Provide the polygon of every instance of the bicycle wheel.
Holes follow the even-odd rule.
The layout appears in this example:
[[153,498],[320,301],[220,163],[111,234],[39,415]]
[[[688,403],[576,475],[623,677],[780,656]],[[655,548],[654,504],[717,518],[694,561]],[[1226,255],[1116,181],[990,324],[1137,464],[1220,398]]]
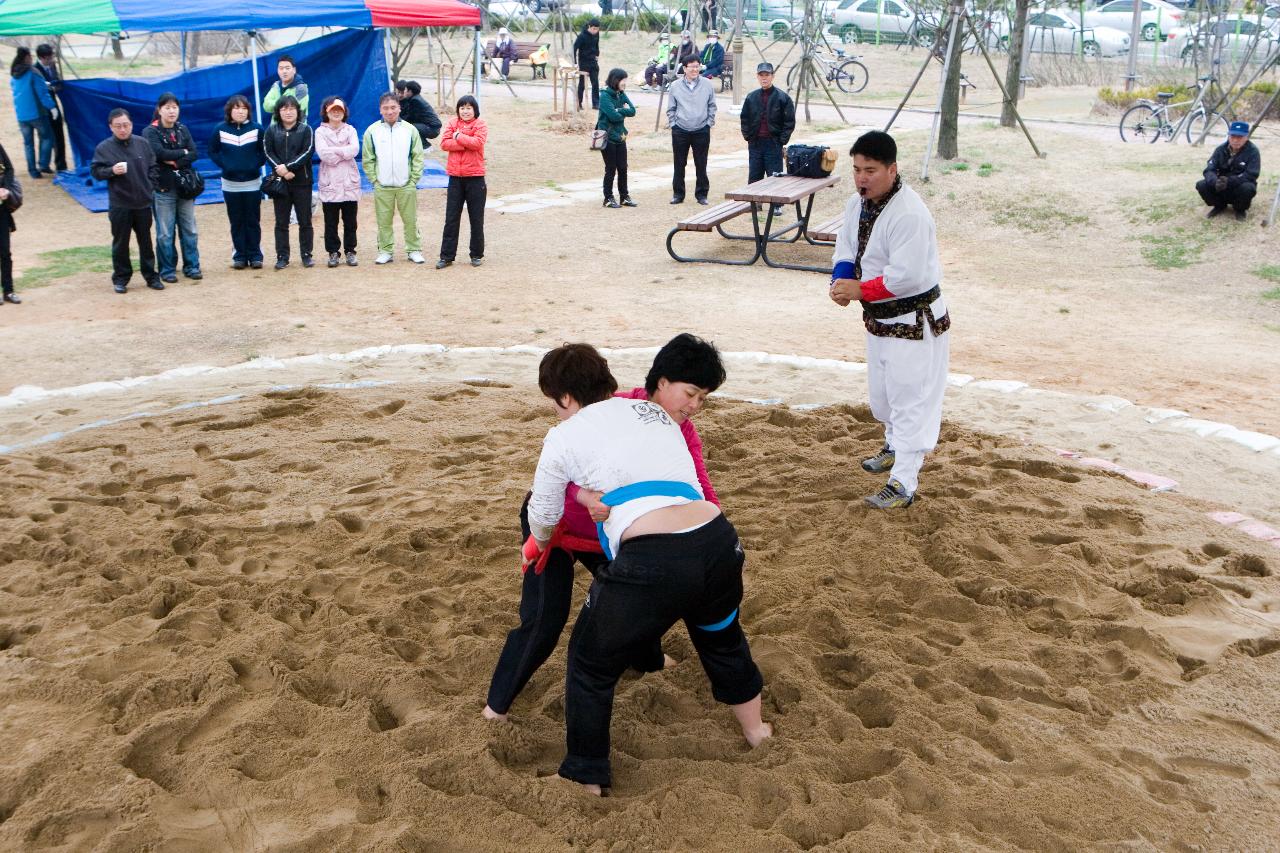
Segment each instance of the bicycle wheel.
[[786,79],[786,91],[793,92],[797,90],[796,84],[798,80],[803,63],[798,63],[789,70]]
[[860,62],[856,60],[848,60],[839,66],[835,74],[835,81],[842,91],[849,94],[855,94],[861,92],[867,85],[869,77],[866,67]]
[[1154,109],[1146,104],[1137,104],[1125,112],[1120,121],[1119,130],[1122,141],[1126,142],[1147,143],[1153,143],[1161,136],[1161,124]]
[[1186,134],[1187,141],[1192,144],[1199,142],[1206,124],[1210,125],[1207,134],[1204,138],[1206,143],[1215,144],[1226,138],[1229,125],[1225,118],[1220,114],[1214,113],[1208,116],[1204,110],[1199,110],[1187,121]]

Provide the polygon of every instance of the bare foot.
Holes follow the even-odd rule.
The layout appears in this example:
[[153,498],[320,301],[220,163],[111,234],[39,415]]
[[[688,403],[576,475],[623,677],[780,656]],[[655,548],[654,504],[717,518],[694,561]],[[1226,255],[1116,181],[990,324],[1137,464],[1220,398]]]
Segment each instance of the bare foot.
[[744,735],[749,744],[753,748],[758,747],[763,741],[773,736],[773,729],[770,723],[761,723],[760,727],[752,731],[748,731],[744,729]]
[[508,719],[508,714],[495,712],[487,704],[482,711],[482,717],[485,719],[506,722]]
[[756,747],[766,739],[772,736],[773,730],[771,725],[761,720],[761,697],[758,693],[754,698],[747,702],[730,706],[742,729],[744,736],[752,748]]
[[569,779],[558,774],[550,776],[544,778],[549,781],[557,783],[568,783],[576,787],[581,791],[589,795],[600,797],[603,796],[601,785],[578,783],[574,780]]
[[663,669],[669,669],[677,665],[680,662],[675,659],[669,655],[664,653],[664,664]]

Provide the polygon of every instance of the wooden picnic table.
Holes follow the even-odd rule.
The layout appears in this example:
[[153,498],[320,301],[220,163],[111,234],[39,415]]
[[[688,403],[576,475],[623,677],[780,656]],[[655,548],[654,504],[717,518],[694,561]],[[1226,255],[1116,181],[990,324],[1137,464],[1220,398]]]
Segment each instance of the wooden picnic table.
[[[770,243],[794,243],[802,239],[812,245],[830,245],[812,239],[809,235],[809,224],[814,198],[817,193],[838,183],[840,178],[834,175],[823,178],[811,178],[788,176],[768,177],[724,194],[728,200],[751,203],[754,238],[760,258],[771,267],[830,273],[831,265],[819,267],[779,262],[769,259],[768,248]],[[773,232],[774,205],[796,205],[797,222],[777,232]],[[767,208],[762,228],[760,215],[762,207]],[[794,232],[788,239],[781,236],[789,232]]]

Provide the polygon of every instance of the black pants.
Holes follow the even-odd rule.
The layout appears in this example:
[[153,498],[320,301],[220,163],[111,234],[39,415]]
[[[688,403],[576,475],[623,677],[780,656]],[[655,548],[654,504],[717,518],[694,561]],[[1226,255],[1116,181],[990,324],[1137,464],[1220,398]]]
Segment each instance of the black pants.
[[748,143],[749,167],[749,183],[760,180],[767,176],[781,173],[783,169],[782,147],[778,141],[772,138],[754,140]]
[[[324,233],[325,251],[330,254],[342,251],[349,253],[355,252],[357,247],[357,221],[358,201],[346,201],[342,202],[322,202],[324,222]],[[342,240],[339,241],[338,226],[340,216],[343,228]]]
[[441,259],[452,261],[456,256],[463,205],[467,208],[470,232],[470,257],[474,259],[484,257],[484,235],[483,231],[484,209],[487,196],[487,187],[484,176],[462,177],[450,175],[448,184],[444,228],[440,254]]
[[[599,105],[599,66],[592,68],[582,68],[581,71],[585,72],[590,81],[591,87],[591,104],[593,109],[598,109]],[[586,78],[579,76],[577,96],[579,109],[583,108]]]
[[134,273],[130,257],[130,234],[136,238],[139,250],[141,274],[145,282],[152,283],[159,281],[151,232],[153,217],[151,207],[137,209],[109,208],[108,213],[112,236],[113,285],[127,285]]
[[12,222],[12,213],[0,205],[0,294],[14,293],[13,266],[12,262],[10,226]]
[[610,198],[613,194],[613,186],[615,174],[617,178],[618,195],[622,198],[629,197],[627,178],[627,161],[628,154],[625,140],[620,142],[607,141],[602,153],[605,167],[603,186],[604,198]]
[[707,160],[710,141],[710,126],[694,131],[686,131],[678,127],[672,127],[672,146],[674,159],[673,188],[673,195],[677,198],[683,199],[685,195],[685,171],[689,152],[692,148],[696,176],[695,198],[705,199],[709,192],[709,180],[707,174]]
[[1248,210],[1256,193],[1256,184],[1248,181],[1236,181],[1229,183],[1228,188],[1222,191],[1215,190],[1214,182],[1203,179],[1196,184],[1196,189],[1206,204],[1215,207],[1223,207],[1230,205],[1240,212],[1244,212]]
[[613,561],[599,568],[570,640],[565,702],[567,753],[558,773],[583,784],[610,785],[609,732],[615,685],[637,650],[647,648],[682,619],[710,682],[715,700],[736,706],[759,695],[764,684],[736,615],[742,596],[743,553],[735,529],[722,515],[705,525],[688,533],[639,536],[624,543]]
[[52,127],[54,147],[54,166],[57,171],[66,171],[68,167],[66,152],[65,123],[63,112],[60,107],[58,119],[52,120]]
[[224,200],[230,227],[233,246],[233,262],[249,263],[262,261],[260,212],[262,193],[255,191],[224,192]]
[[275,214],[275,248],[277,257],[285,259],[290,258],[289,227],[290,210],[295,211],[298,224],[300,253],[305,257],[312,255],[314,236],[311,211],[312,186],[308,177],[300,180],[285,183],[289,193],[282,198],[272,198]]

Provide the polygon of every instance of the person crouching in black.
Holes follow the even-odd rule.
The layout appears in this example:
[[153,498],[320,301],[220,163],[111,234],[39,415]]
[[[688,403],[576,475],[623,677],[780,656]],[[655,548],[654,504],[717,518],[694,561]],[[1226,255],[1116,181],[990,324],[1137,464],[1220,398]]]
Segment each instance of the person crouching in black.
[[1250,130],[1248,122],[1236,121],[1230,124],[1228,139],[1216,148],[1206,164],[1202,180],[1196,184],[1196,188],[1205,203],[1211,207],[1205,218],[1213,218],[1222,213],[1228,205],[1234,207],[1236,220],[1243,221],[1255,195],[1260,174],[1260,151],[1248,138]]
[[400,119],[414,126],[419,132],[424,151],[431,147],[429,140],[438,137],[442,127],[442,121],[429,103],[421,95],[421,85],[415,80],[400,80],[395,83],[396,94],[401,106]]

